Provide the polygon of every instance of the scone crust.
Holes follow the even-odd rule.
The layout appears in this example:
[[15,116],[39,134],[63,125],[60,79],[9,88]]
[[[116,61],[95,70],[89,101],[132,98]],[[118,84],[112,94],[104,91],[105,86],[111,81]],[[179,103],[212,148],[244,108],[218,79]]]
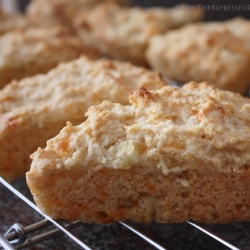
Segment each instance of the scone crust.
[[45,149],[40,148],[32,155],[33,159],[31,169],[27,174],[27,181],[35,200],[43,212],[55,218],[62,218],[70,220],[79,219],[85,222],[99,222],[104,223],[120,220],[130,219],[141,222],[147,222],[154,220],[161,222],[182,222],[188,220],[217,223],[235,221],[248,220],[250,216],[249,208],[250,204],[249,184],[250,172],[249,168],[250,164],[250,120],[248,114],[250,110],[250,100],[232,92],[219,90],[205,83],[198,84],[193,82],[186,85],[181,89],[174,87],[168,86],[156,91],[149,91],[143,88],[130,94],[131,106],[124,106],[106,101],[99,105],[90,108],[87,113],[88,117],[86,121],[78,126],[74,126],[70,123],[54,138],[48,141]]

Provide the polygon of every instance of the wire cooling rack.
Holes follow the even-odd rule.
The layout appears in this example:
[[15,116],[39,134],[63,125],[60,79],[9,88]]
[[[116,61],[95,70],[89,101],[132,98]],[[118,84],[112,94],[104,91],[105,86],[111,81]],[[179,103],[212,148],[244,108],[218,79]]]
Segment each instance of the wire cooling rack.
[[[119,222],[107,225],[84,224],[78,221],[70,222],[59,220],[54,220],[43,214],[33,202],[24,178],[17,181],[11,185],[0,177],[0,249],[7,249],[5,250],[29,248],[30,249],[157,249],[161,250],[170,249],[200,249],[204,250],[209,249],[219,249],[217,250],[230,249],[234,250],[243,249],[250,249],[250,233],[249,229],[250,223],[232,223],[224,225],[200,225],[190,222],[178,224],[160,224],[153,222],[149,224],[141,224],[130,222]],[[6,226],[12,219],[15,223]]]

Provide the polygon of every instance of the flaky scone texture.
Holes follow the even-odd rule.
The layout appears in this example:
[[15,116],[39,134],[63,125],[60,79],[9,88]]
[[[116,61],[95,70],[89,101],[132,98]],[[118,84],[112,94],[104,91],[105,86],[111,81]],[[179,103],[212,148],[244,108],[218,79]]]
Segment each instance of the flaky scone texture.
[[150,41],[146,54],[149,65],[154,69],[159,71],[171,79],[184,83],[188,81],[206,81],[214,85],[219,88],[236,92],[243,93],[246,91],[250,83],[250,73],[249,69],[250,61],[250,51],[246,46],[246,42],[240,36],[235,34],[228,28],[229,23],[219,23],[214,22],[208,23],[191,24],[182,28],[163,35],[154,36]]
[[179,27],[187,23],[201,19],[202,13],[200,10],[190,9],[184,6],[177,8],[166,9],[162,8],[151,8],[145,9],[137,7],[129,8],[119,6],[112,2],[109,2],[99,5],[86,13],[82,13],[75,19],[74,26],[76,31],[83,43],[91,47],[96,48],[102,53],[111,57],[133,62],[135,64],[142,65],[146,65],[145,55],[144,54],[147,47],[149,38],[156,34],[163,33],[171,29]]
[[59,62],[69,61],[79,57],[83,53],[85,52],[85,48],[77,38],[73,36],[69,30],[59,27],[47,28],[32,28],[21,31],[17,31],[9,32],[0,37],[0,88],[4,87],[9,82],[14,79],[18,80],[27,76],[31,76],[40,73],[45,73],[56,66]]
[[[92,8],[96,5],[107,0],[32,0],[27,8],[27,15],[29,19],[33,22],[38,24],[43,23],[69,25],[74,17],[79,13],[87,11]],[[130,0],[112,0],[119,4],[126,5],[130,4]]]
[[157,89],[162,87],[166,84],[158,74],[129,64],[116,61],[102,60],[92,61],[83,56],[77,60],[62,64],[56,68],[47,73],[24,79],[18,82],[14,81],[6,86],[0,93],[0,157],[1,161],[0,168],[0,175],[10,181],[17,177],[24,175],[29,170],[31,161],[29,156],[40,146],[45,146],[47,140],[58,133],[63,128],[68,120],[77,125],[85,120],[84,115],[89,106],[101,103],[104,99],[123,104],[127,104],[128,100],[127,96],[130,91],[136,89],[141,86],[151,89]]
[[68,123],[55,138],[49,140],[45,149],[40,148],[32,155],[33,159],[31,169],[27,174],[27,181],[36,202],[43,212],[54,218],[63,218],[69,220],[79,219],[85,222],[94,222],[107,223],[112,221],[129,219],[139,222],[147,222],[154,220],[161,222],[182,222],[188,220],[217,223],[233,221],[250,220],[250,120],[249,116],[250,108],[250,100],[232,92],[219,90],[205,83],[199,84],[192,82],[180,89],[176,87],[168,86],[156,91],[149,91],[144,88],[131,92],[130,97],[131,106],[125,106],[105,101],[101,104],[90,108],[87,113],[88,118],[85,122],[77,126]]

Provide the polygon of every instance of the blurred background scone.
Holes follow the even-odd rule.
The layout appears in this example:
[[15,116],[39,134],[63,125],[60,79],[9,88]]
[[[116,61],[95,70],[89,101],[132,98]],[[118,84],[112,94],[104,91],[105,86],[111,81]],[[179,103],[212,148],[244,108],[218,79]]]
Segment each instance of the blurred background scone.
[[24,29],[30,26],[31,26],[31,24],[27,17],[26,17],[20,13],[11,14],[6,12],[0,8],[0,35],[4,34],[6,32],[16,30]]
[[42,28],[35,27],[37,28],[31,28],[24,30],[19,30],[5,33],[4,35],[0,36],[0,88],[4,87],[9,82],[14,79],[20,79],[27,76],[31,76],[40,73],[44,73],[55,67],[58,63],[71,60],[78,57],[85,52],[88,53],[80,41],[72,35],[70,31],[62,27]]
[[[249,41],[244,36],[244,32],[233,32],[230,30],[237,30],[233,26],[239,24],[235,20],[227,23],[221,23],[215,22],[207,23],[191,24],[163,35],[154,36],[150,41],[146,54],[149,65],[154,69],[159,71],[169,78],[182,83],[193,80],[198,81],[206,81],[220,88],[241,93],[245,93],[250,83],[250,58]],[[249,21],[243,21],[249,28]],[[228,26],[232,27],[229,30]]]
[[102,53],[107,56],[123,60],[126,60],[138,65],[147,65],[144,54],[148,44],[149,39],[155,34],[163,33],[171,29],[179,27],[187,23],[199,20],[202,18],[202,11],[196,9],[192,9],[183,7],[169,9],[163,8],[151,8],[145,9],[137,7],[132,8],[122,7],[112,2],[108,2],[97,6],[89,11],[78,16],[74,23],[74,27],[77,33],[85,45],[96,48]]
[[[27,15],[29,19],[36,23],[40,23],[44,22],[52,24],[56,24],[69,25],[74,17],[79,13],[90,9],[96,5],[107,0],[32,0],[29,5],[27,9]],[[119,4],[126,5],[130,4],[130,0],[112,0]]]
[[0,168],[0,175],[10,181],[25,174],[29,169],[31,160],[29,156],[40,146],[45,146],[46,141],[53,136],[57,134],[67,121],[77,124],[85,120],[84,115],[89,106],[101,103],[104,99],[124,104],[128,103],[127,93],[132,90],[136,89],[141,86],[151,89],[158,89],[166,85],[158,73],[149,71],[143,68],[136,67],[128,63],[124,63],[116,61],[100,60],[90,60],[85,57],[60,65],[46,74],[41,74],[19,81],[13,81],[0,91],[0,157],[1,161]]
[[245,46],[249,51],[250,53],[250,21],[246,19],[242,18],[234,18],[224,22],[224,23],[227,29],[240,39],[242,40]]

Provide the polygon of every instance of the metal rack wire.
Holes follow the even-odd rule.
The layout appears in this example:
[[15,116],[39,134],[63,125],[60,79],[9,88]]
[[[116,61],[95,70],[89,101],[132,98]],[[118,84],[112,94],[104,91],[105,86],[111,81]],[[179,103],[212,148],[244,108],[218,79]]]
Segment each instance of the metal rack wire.
[[[87,250],[94,249],[87,243],[77,237],[69,230],[78,227],[84,224],[79,221],[75,221],[70,223],[62,220],[54,220],[47,216],[43,214],[37,206],[11,185],[4,180],[4,179],[0,177],[0,182],[4,187],[10,191],[34,210],[38,213],[44,217],[44,219],[28,226],[24,227],[20,224],[16,223],[10,227],[10,228],[2,237],[0,234],[0,249],[8,250],[17,249],[21,249],[26,248],[36,243],[44,240],[60,233],[65,235],[70,238],[73,242],[81,248]],[[119,222],[119,224],[139,237],[143,240],[147,242],[150,247],[155,249],[162,250],[169,249],[164,246],[160,244],[154,239],[150,237],[139,229],[130,223],[126,222]],[[197,229],[202,233],[206,234],[211,238],[215,240],[220,244],[223,249],[240,250],[236,247],[202,227],[197,224],[190,222],[186,222],[191,226]],[[42,228],[46,231],[39,232]],[[33,236],[28,236],[32,233],[36,235]]]

